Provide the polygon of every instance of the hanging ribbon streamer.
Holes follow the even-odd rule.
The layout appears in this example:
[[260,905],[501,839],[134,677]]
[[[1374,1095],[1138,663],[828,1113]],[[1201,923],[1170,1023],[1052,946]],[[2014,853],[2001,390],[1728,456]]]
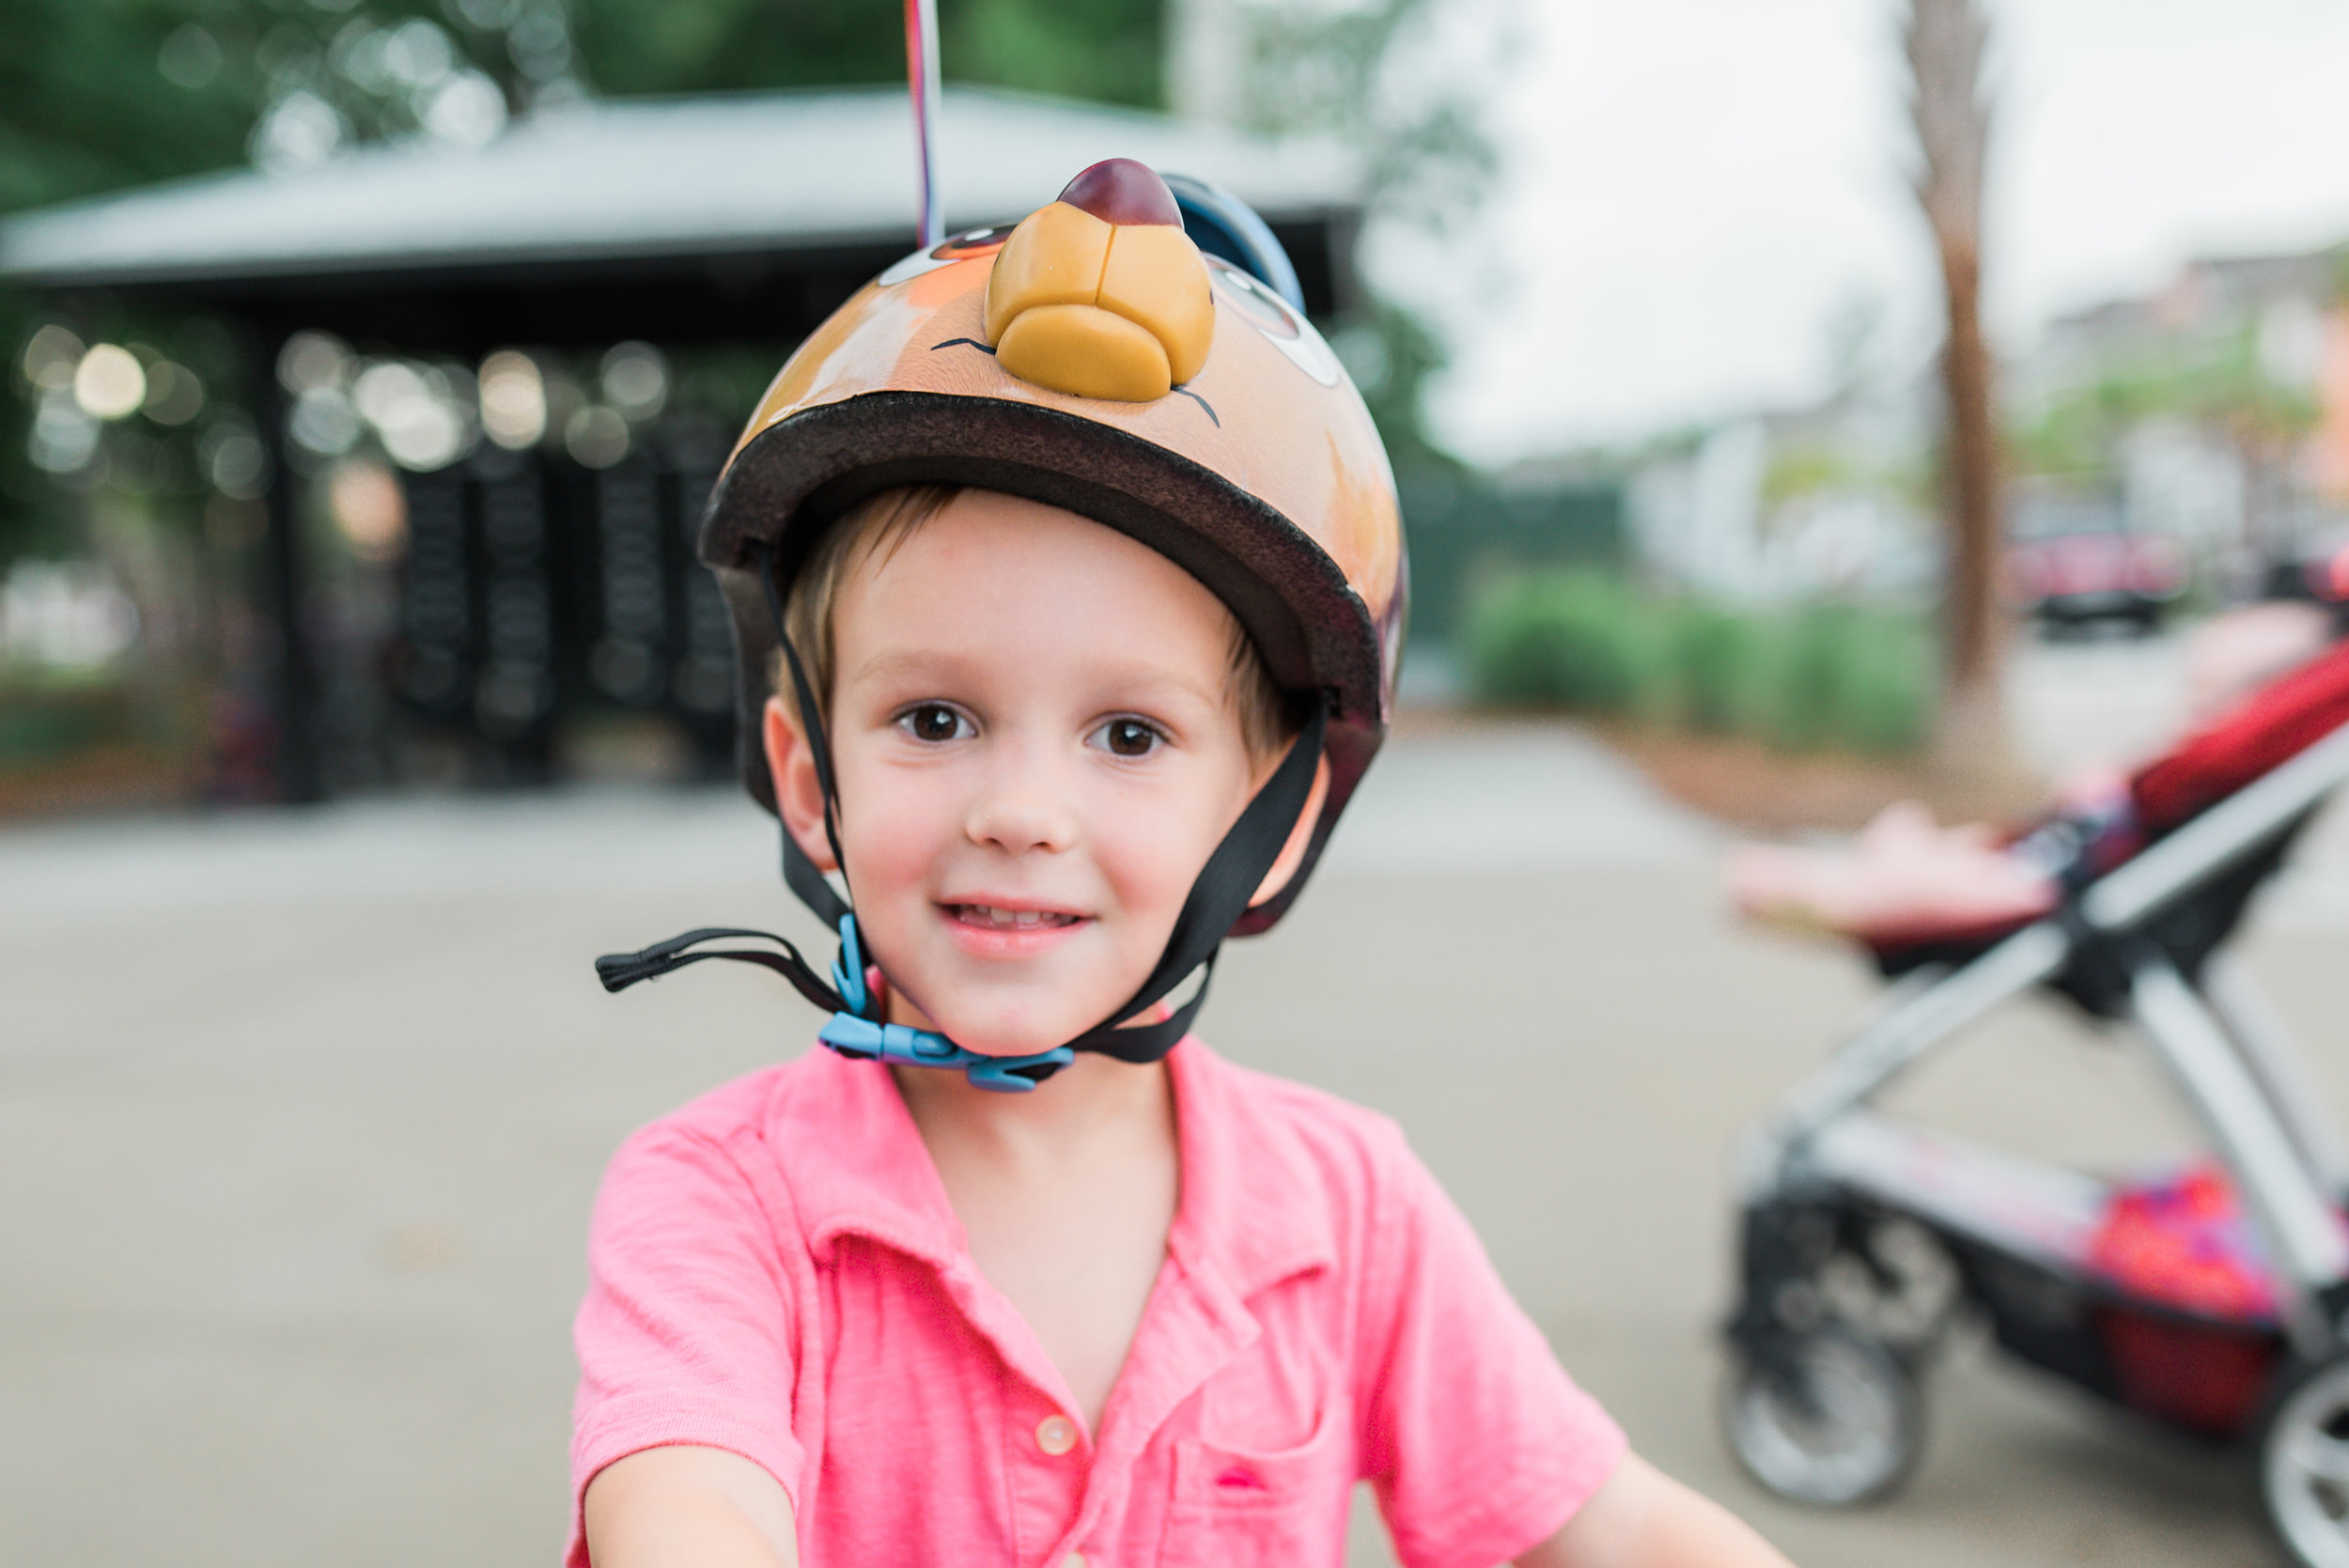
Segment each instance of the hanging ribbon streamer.
[[919,209],[918,246],[927,251],[943,241],[942,200],[939,185],[936,153],[940,91],[938,54],[938,27],[935,0],[905,0],[905,22],[908,74],[915,131]]

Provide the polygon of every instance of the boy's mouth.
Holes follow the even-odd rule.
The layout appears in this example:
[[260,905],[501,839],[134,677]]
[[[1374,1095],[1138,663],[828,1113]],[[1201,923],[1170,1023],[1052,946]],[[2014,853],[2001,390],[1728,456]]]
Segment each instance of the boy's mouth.
[[1053,929],[1077,924],[1082,917],[1066,912],[1038,909],[1015,909],[982,904],[951,904],[946,906],[951,918],[960,924],[994,931]]

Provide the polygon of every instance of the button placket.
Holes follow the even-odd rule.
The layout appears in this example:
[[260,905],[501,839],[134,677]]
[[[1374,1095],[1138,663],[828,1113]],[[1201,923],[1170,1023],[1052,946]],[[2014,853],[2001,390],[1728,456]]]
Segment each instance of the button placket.
[[1048,1456],[1056,1457],[1064,1456],[1077,1447],[1078,1430],[1073,1421],[1058,1411],[1042,1419],[1036,1426],[1034,1436],[1037,1448]]

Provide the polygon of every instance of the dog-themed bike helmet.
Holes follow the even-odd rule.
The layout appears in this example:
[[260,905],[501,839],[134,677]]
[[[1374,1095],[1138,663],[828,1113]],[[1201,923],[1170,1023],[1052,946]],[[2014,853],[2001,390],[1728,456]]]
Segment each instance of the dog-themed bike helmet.
[[[1223,938],[1269,928],[1296,897],[1388,728],[1405,620],[1408,573],[1392,474],[1369,414],[1334,354],[1303,316],[1287,259],[1255,213],[1215,188],[1113,159],[1082,171],[1056,200],[1012,227],[968,232],[906,256],[853,296],[792,354],[754,413],[708,505],[698,547],[729,602],[738,657],[739,747],[746,787],[772,812],[772,785],[758,737],[770,671],[780,648],[808,735],[837,859],[836,801],[819,705],[785,631],[783,608],[794,579],[829,526],[859,502],[890,487],[940,483],[997,490],[1072,511],[1137,539],[1185,568],[1227,606],[1255,644],[1274,683],[1306,718],[1296,742],[1213,854],[1187,898],[1162,958],[1128,1004],[1078,1037],[1036,1056],[989,1057],[882,1017],[853,913],[853,866],[841,865],[845,897],[783,831],[786,882],[841,939],[840,957],[824,976],[780,937],[708,928],[597,963],[610,991],[708,957],[739,958],[774,969],[832,1017],[819,1037],[843,1055],[958,1068],[985,1088],[1028,1091],[1083,1050],[1140,1063],[1159,1060],[1189,1030]],[[1330,780],[1304,860],[1284,887],[1252,908],[1249,902],[1292,834],[1326,755]],[[1168,1017],[1137,1023],[1194,973],[1200,984]]]

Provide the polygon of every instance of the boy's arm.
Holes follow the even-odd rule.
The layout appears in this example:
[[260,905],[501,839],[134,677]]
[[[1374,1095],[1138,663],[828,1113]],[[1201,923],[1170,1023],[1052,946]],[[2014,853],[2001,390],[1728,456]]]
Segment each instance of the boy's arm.
[[598,1568],[798,1568],[792,1503],[783,1486],[762,1467],[739,1454],[708,1447],[665,1446],[637,1452],[603,1468],[590,1483],[583,1499],[588,1555]]
[[1553,1536],[1516,1559],[1516,1568],[1790,1568],[1786,1559],[1750,1529],[1721,1507],[1665,1475],[1635,1454],[1626,1454],[1612,1475]]

